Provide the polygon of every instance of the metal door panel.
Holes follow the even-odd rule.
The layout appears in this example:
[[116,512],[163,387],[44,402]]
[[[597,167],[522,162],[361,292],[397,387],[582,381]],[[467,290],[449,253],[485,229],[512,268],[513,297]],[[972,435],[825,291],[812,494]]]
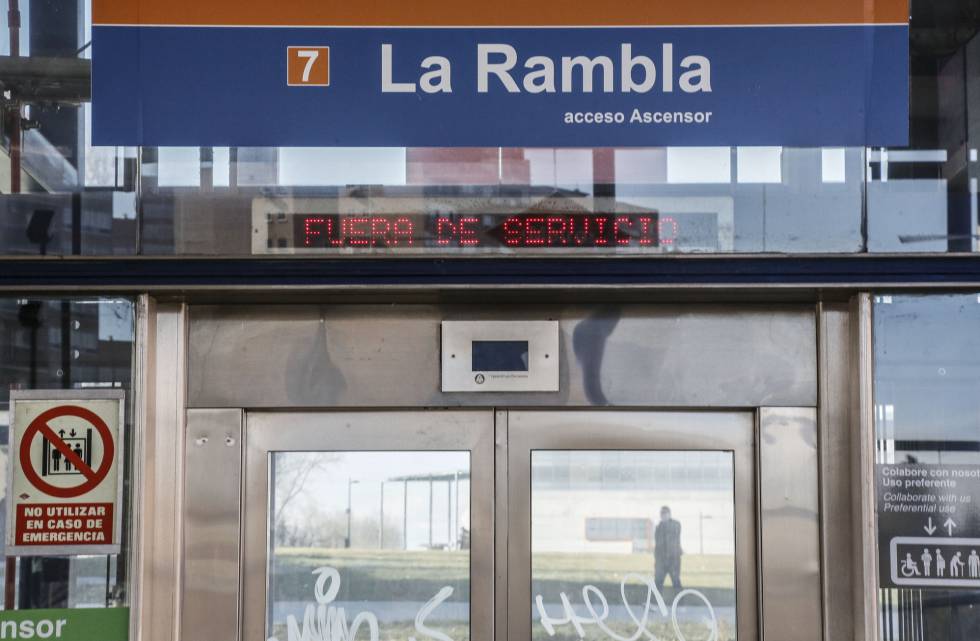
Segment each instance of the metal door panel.
[[815,408],[761,408],[759,412],[759,457],[760,519],[763,637],[768,641],[821,641],[823,628],[821,609],[819,497],[816,413]]
[[[612,305],[600,307],[484,307],[401,305],[399,306],[195,306],[190,310],[188,406],[192,407],[312,408],[447,407],[608,407],[713,408],[816,405],[816,320],[814,307],[673,305]],[[560,392],[539,393],[445,393],[440,391],[440,323],[444,320],[556,320],[560,321]]]
[[821,405],[818,409],[819,436],[818,441],[820,535],[821,541],[823,640],[855,639],[855,601],[852,595],[854,576],[851,559],[854,524],[851,511],[852,495],[860,490],[860,485],[854,483],[851,465],[851,426],[849,390],[856,379],[852,374],[854,359],[849,350],[853,323],[846,304],[822,304],[820,316],[820,393]]
[[[185,469],[183,586],[180,639],[184,641],[238,641],[240,615],[241,501],[242,425],[243,411],[235,409],[217,410],[190,410],[187,416],[187,437],[185,441]],[[222,474],[215,474],[216,469],[222,470]]]

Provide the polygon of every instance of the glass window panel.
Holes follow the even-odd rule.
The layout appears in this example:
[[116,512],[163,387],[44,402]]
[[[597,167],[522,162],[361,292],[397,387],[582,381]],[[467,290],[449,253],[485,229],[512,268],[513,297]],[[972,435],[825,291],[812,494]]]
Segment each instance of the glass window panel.
[[[899,638],[889,631],[914,628],[925,641],[970,638],[980,627],[980,590],[974,584],[980,575],[980,562],[973,551],[980,548],[980,525],[974,505],[980,497],[980,413],[980,301],[980,294],[916,296],[877,295],[874,306],[874,382],[879,551],[882,639]],[[894,580],[895,576],[910,578],[914,583],[905,588]],[[891,504],[914,511],[899,513]],[[972,580],[974,585],[957,585]],[[922,584],[927,579],[938,583]]]
[[[127,299],[104,299],[0,298],[0,489],[0,514],[5,515],[9,448],[9,393],[13,390],[52,389],[121,389],[127,391],[127,403],[132,403],[132,372],[134,329],[134,303]],[[7,557],[6,563],[0,564],[0,579],[5,587],[0,609],[100,608],[125,606],[129,603],[128,552],[124,542],[122,555],[58,557]],[[132,404],[126,410],[124,460],[130,460]],[[123,532],[129,531],[130,483],[126,479],[123,495]],[[5,540],[5,518],[0,518],[0,540]]]
[[782,183],[782,147],[737,147],[737,182],[742,183]]
[[731,149],[726,147],[668,147],[667,152],[667,179],[669,183],[729,183],[731,179]]
[[[291,625],[315,635],[317,616],[345,620],[353,638],[368,638],[368,629],[376,629],[379,639],[406,639],[420,634],[420,625],[458,641],[469,639],[470,462],[468,452],[291,452],[271,454],[271,479],[268,637],[285,641],[294,637],[287,632]],[[354,634],[359,621],[366,631]]]
[[[704,452],[692,457],[683,452],[657,451],[533,451],[531,461],[532,638],[572,640],[655,638],[663,640],[735,640],[734,464],[731,452]],[[710,487],[660,475],[633,474],[616,468],[664,469],[671,466],[722,469],[719,482]],[[556,488],[541,471],[556,466],[565,466],[567,476],[573,469],[599,460],[604,478]]]
[[[158,150],[144,151],[143,251],[147,253],[262,255],[273,253],[333,254],[436,251],[510,253],[523,251],[645,253],[683,252],[858,251],[862,250],[862,150],[846,149],[845,182],[825,182],[822,149],[741,148],[742,180],[732,182],[732,148],[612,150],[482,149],[406,149],[407,177],[385,178],[388,164],[363,162],[364,150],[240,148],[230,150],[227,189],[211,189],[225,184],[222,156],[214,152],[212,186],[200,189],[170,186],[156,179]],[[361,177],[382,182],[348,183],[356,178],[330,168],[338,163],[346,171],[374,170]],[[617,237],[596,240],[599,227]],[[722,167],[722,173],[712,179],[712,167]]]
[[374,184],[397,185],[404,184],[406,180],[406,157],[404,148],[281,148],[279,154],[279,186],[333,186],[355,184]]
[[217,147],[212,149],[213,185],[216,187],[226,187],[230,186],[230,174],[231,170],[230,149],[226,147]]
[[616,150],[616,163],[615,168],[617,180],[625,184],[662,184],[667,182],[667,150],[663,148],[654,149],[622,149]]
[[821,166],[822,182],[827,183],[842,183],[846,181],[846,150],[843,148],[825,148],[821,150]]
[[869,235],[869,250],[880,252],[944,252],[948,241],[947,237],[948,185],[942,178],[930,179],[919,178],[882,180],[869,183],[867,190]]
[[157,184],[161,187],[200,187],[201,181],[202,158],[200,149],[196,147],[162,147],[157,150]]
[[593,166],[591,150],[581,149],[524,149],[522,155],[528,167],[529,181],[530,186],[546,186],[573,191],[583,191],[590,190],[593,183]]
[[[0,173],[0,254],[124,255],[133,253],[253,256],[253,206],[263,198],[313,199],[310,211],[323,214],[339,197],[353,196],[367,212],[399,210],[421,215],[444,210],[459,216],[499,213],[536,214],[559,203],[589,211],[657,211],[661,241],[644,248],[603,249],[618,252],[891,252],[976,251],[980,240],[980,163],[977,159],[980,104],[980,20],[970,0],[954,0],[941,4],[914,1],[910,6],[910,145],[903,149],[738,147],[618,149],[609,154],[603,149],[259,148],[174,149],[93,147],[86,81],[59,77],[55,63],[11,91],[23,97],[22,149],[18,167],[10,148],[10,123],[4,123]],[[59,2],[19,2],[19,55],[23,57],[91,58],[91,0],[63,0]],[[0,53],[10,54],[10,16],[0,11]],[[121,216],[115,199],[102,192],[124,193],[132,203]],[[446,204],[438,194],[466,195],[470,204]],[[111,222],[92,228],[82,220],[96,216]],[[289,250],[289,242],[276,238],[267,249]]]

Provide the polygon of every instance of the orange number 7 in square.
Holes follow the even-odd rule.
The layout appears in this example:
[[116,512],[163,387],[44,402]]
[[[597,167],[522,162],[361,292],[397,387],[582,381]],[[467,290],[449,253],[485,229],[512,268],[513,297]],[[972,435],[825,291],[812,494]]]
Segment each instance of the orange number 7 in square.
[[330,47],[320,46],[288,46],[287,51],[287,86],[330,86],[330,68],[329,59]]

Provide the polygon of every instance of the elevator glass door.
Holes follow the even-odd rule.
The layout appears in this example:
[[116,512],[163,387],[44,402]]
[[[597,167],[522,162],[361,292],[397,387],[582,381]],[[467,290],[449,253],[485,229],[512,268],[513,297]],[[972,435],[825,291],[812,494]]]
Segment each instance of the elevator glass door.
[[596,411],[512,411],[506,415],[508,443],[508,641],[599,640],[625,641],[638,639],[728,641],[757,638],[754,422],[752,413]]
[[245,442],[242,628],[244,641],[491,641],[598,640],[727,641],[757,638],[754,436],[754,415],[748,412],[510,411],[471,410],[402,412],[247,412]]
[[290,641],[351,641],[419,638],[461,641],[492,638],[492,576],[493,416],[490,411],[410,412],[251,413],[247,417],[245,476],[245,574],[243,618],[244,639]]

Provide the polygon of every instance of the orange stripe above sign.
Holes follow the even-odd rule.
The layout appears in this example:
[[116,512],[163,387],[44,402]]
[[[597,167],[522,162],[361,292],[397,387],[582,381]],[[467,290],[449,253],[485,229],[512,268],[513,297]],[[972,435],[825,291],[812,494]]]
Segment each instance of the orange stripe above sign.
[[492,2],[449,0],[355,0],[344,2],[333,0],[93,0],[93,22],[98,25],[115,24],[150,25],[223,26],[588,26],[777,25],[859,24],[908,23],[908,0],[700,0],[611,0],[576,2],[565,0],[496,0]]

